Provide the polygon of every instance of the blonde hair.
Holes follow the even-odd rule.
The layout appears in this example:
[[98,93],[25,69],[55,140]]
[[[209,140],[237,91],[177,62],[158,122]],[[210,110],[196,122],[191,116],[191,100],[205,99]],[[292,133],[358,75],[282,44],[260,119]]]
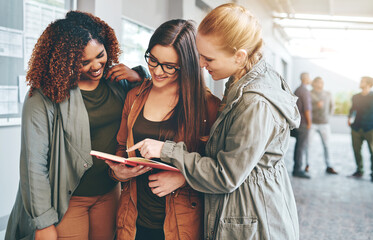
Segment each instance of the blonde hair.
[[224,49],[233,53],[241,49],[246,50],[248,54],[242,72],[238,73],[238,79],[248,72],[262,57],[261,48],[263,44],[261,27],[257,20],[248,10],[241,6],[233,3],[228,3],[219,6],[211,11],[201,22],[198,28],[198,32],[204,35],[213,35],[219,37]]

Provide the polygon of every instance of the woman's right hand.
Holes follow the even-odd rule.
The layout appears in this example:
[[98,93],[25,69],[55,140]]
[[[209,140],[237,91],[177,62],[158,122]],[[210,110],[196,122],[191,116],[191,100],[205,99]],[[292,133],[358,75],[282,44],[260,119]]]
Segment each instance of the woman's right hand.
[[56,227],[53,225],[50,226],[43,229],[37,229],[35,232],[35,240],[57,240],[57,236],[58,238]]
[[129,167],[126,165],[121,163],[117,163],[110,161],[107,160],[105,161],[114,172],[115,176],[120,179],[125,180],[129,179],[130,178],[136,177],[145,173],[152,169],[143,165],[139,165],[135,167]]
[[130,82],[140,82],[142,79],[140,75],[138,73],[127,66],[123,64],[119,64],[110,68],[107,73],[105,77],[109,80],[112,81],[118,81],[126,79]]

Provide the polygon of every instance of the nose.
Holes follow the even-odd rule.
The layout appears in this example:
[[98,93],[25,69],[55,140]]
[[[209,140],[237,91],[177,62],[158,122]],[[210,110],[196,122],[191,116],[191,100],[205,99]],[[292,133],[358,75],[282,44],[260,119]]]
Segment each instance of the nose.
[[94,71],[95,71],[99,70],[102,66],[102,65],[99,61],[95,61],[95,63],[94,61],[91,67],[91,70]]
[[164,73],[163,69],[162,69],[161,65],[159,65],[155,67],[154,68],[153,70],[156,75],[160,75]]
[[206,67],[207,66],[206,62],[202,56],[200,56],[199,59],[199,64],[201,68]]

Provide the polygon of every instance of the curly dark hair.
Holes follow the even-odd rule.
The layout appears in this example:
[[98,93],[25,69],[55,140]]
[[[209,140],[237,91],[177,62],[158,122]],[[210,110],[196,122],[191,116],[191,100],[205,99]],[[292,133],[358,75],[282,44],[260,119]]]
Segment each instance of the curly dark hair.
[[118,62],[120,51],[119,44],[113,29],[106,23],[99,18],[87,13],[76,11],[69,11],[64,19],[60,19],[53,22],[46,28],[38,40],[34,48],[29,64],[29,69],[27,73],[26,80],[30,86],[30,97],[34,89],[41,89],[44,94],[54,102],[58,103],[63,101],[70,96],[69,90],[76,87],[81,75],[80,71],[84,49],[90,40],[95,40],[104,45],[107,53],[107,63],[104,71],[107,71],[111,65]]

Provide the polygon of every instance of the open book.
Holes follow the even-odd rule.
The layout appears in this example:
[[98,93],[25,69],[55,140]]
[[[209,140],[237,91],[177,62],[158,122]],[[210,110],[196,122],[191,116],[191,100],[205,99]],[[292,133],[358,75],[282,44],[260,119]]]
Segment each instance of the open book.
[[107,160],[123,163],[127,165],[132,166],[142,165],[150,167],[164,170],[175,171],[179,172],[180,171],[176,168],[167,164],[147,159],[140,157],[134,157],[126,158],[106,153],[92,150],[89,154],[98,158],[98,159]]

